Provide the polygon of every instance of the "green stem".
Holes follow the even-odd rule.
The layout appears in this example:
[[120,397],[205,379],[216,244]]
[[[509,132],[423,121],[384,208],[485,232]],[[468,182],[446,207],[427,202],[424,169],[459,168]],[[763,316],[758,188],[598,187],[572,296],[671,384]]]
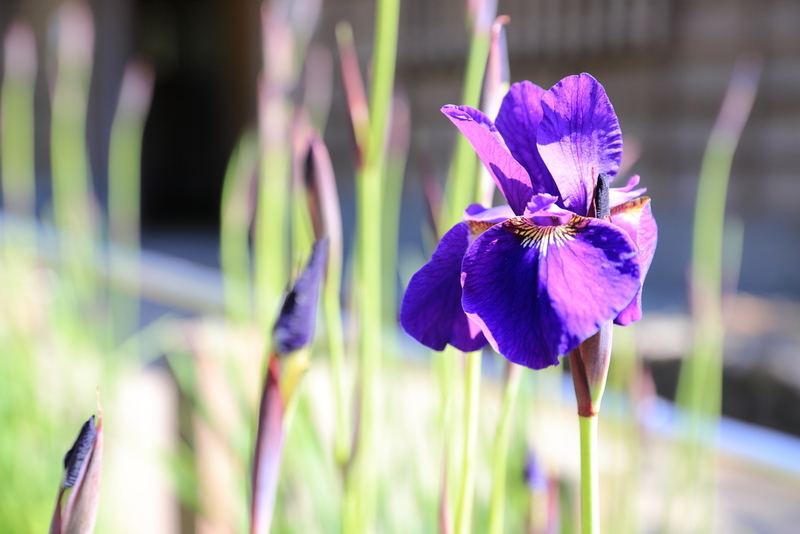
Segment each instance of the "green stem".
[[[286,231],[287,219],[289,164],[286,154],[288,150],[276,136],[270,136],[275,139],[264,141],[263,153],[260,171],[254,242],[254,277],[256,297],[255,307],[256,323],[267,332],[273,318],[281,292],[288,278],[286,262],[288,247]],[[286,132],[284,103],[280,97],[274,97],[274,101],[267,104],[270,109],[266,112],[273,118],[265,122],[276,125],[276,129]]]
[[[477,158],[469,141],[464,135],[459,135],[456,142],[456,146],[452,158],[445,196],[446,200],[438,230],[441,235],[451,226],[461,220],[462,210],[474,200],[476,188],[475,186]],[[460,104],[477,108],[479,104],[480,94],[491,41],[491,33],[490,28],[476,28],[472,37],[465,75],[464,87]]]
[[331,257],[323,297],[323,311],[328,339],[328,345],[334,394],[334,408],[336,425],[334,439],[334,452],[336,460],[339,465],[345,465],[350,458],[351,452],[351,426],[347,402],[345,364],[345,348],[340,300],[341,278],[341,260],[335,263]]
[[[138,259],[138,251],[140,247],[140,190],[141,178],[140,167],[142,142],[146,116],[148,111],[153,82],[153,73],[141,64],[133,63],[127,67],[124,75],[116,113],[112,127],[109,150],[108,189],[108,223],[109,241],[137,252],[127,266],[118,255],[108,255],[108,261],[111,279],[124,280],[124,272],[128,271],[132,287],[124,288],[112,283],[110,288],[111,328],[111,342],[115,343],[139,329],[141,282],[141,270]],[[139,356],[138,336],[132,336],[126,344],[127,352],[132,356]]]
[[360,365],[361,393],[357,457],[346,492],[355,491],[355,495],[345,495],[345,531],[355,533],[371,531],[374,526],[378,478],[375,463],[376,442],[378,438],[377,424],[380,360],[382,349],[381,322],[381,255],[377,253],[382,248],[380,228],[384,163],[386,155],[386,139],[394,81],[400,0],[378,0],[376,15],[376,27],[369,114],[370,118],[369,135],[363,167],[357,175],[358,229],[358,265],[361,282],[359,286],[360,300],[359,313],[361,330],[360,349]]
[[683,429],[685,440],[676,451],[675,466],[671,471],[671,487],[668,495],[666,508],[669,515],[665,531],[669,531],[678,515],[683,523],[679,529],[685,530],[685,509],[675,514],[677,503],[700,503],[702,522],[692,530],[699,532],[711,532],[713,493],[707,490],[713,482],[714,458],[710,445],[716,430],[716,422],[721,406],[724,329],[722,310],[723,243],[725,234],[725,215],[727,192],[733,157],[754,101],[761,70],[760,61],[740,60],[736,67],[716,122],[710,136],[700,172],[695,210],[691,274],[691,299],[693,326],[693,343],[690,356],[681,366],[675,403],[686,411],[687,417]]
[[478,410],[481,375],[481,361],[482,355],[481,351],[466,353],[466,388],[465,425],[463,447],[462,470],[462,479],[455,520],[455,534],[469,534],[471,530],[472,511],[473,507],[477,442]]
[[232,324],[248,324],[252,317],[250,295],[252,285],[250,267],[249,230],[250,221],[247,204],[249,192],[250,178],[257,161],[257,141],[252,133],[247,133],[242,136],[229,162],[223,184],[220,224],[220,261],[223,278],[223,290],[227,320]]
[[507,368],[503,402],[495,440],[492,469],[492,492],[489,516],[489,534],[502,534],[504,530],[504,513],[508,448],[511,434],[514,407],[518,396],[522,367],[507,361]]
[[[0,131],[4,132],[0,138],[2,181],[2,189],[5,209],[18,215],[33,218],[35,214],[34,126],[34,76],[36,67],[34,41],[31,30],[20,28],[13,30],[19,33],[24,33],[33,49],[24,54],[25,50],[17,50],[18,54],[24,56],[16,61],[17,69],[9,69],[9,63],[13,61],[11,50],[6,50],[6,70],[0,95]],[[29,56],[29,64],[25,64],[25,56]]]
[[600,530],[599,521],[599,480],[597,468],[597,416],[589,417],[579,416],[580,428],[581,472],[581,534],[599,534]]

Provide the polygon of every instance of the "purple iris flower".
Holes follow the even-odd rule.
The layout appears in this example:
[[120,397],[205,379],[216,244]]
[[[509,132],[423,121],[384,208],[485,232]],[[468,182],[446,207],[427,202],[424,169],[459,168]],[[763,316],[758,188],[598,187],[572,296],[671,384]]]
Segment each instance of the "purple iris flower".
[[412,277],[403,300],[400,317],[401,326],[420,343],[439,351],[449,344],[463,351],[479,350],[488,342],[510,361],[535,369],[558,364],[558,357],[567,354],[611,320],[625,326],[641,318],[641,287],[655,250],[657,230],[645,189],[636,189],[639,179],[636,175],[623,188],[609,189],[610,181],[616,176],[622,153],[622,136],[617,118],[603,88],[591,75],[585,74],[564,78],[548,91],[526,81],[512,85],[494,123],[480,111],[466,106],[447,105],[441,110],[466,135],[509,205],[487,208],[474,204],[465,209],[463,220],[445,233],[430,261]]

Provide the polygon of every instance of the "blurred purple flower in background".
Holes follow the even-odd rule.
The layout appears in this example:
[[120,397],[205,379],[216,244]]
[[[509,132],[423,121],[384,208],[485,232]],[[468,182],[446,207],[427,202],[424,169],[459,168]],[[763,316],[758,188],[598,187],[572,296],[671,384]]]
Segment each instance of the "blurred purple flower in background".
[[488,209],[474,203],[465,210],[464,219],[444,235],[430,261],[411,278],[399,316],[403,328],[422,344],[441,351],[448,343],[463,351],[478,350],[488,342],[510,361],[535,369],[558,364],[558,357],[568,354],[609,320],[625,326],[641,318],[641,287],[655,249],[657,230],[644,189],[636,189],[638,176],[632,177],[624,188],[608,189],[618,170],[622,152],[622,137],[617,118],[602,86],[588,73],[564,78],[547,92],[528,81],[512,85],[494,123],[481,112],[470,107],[448,105],[441,109],[468,139],[509,204]]

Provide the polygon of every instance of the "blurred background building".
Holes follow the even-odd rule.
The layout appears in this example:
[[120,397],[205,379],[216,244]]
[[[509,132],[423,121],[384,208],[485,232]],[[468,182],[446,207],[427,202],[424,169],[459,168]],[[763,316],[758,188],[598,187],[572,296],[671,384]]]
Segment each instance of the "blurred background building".
[[[654,207],[663,231],[648,290],[650,305],[683,307],[684,271],[697,175],[702,154],[735,60],[746,53],[761,56],[765,67],[756,104],[734,161],[728,212],[745,223],[745,240],[740,287],[745,291],[799,298],[800,230],[800,37],[800,4],[791,0],[499,0],[498,13],[512,17],[507,29],[512,81],[529,79],[546,88],[565,75],[586,71],[596,76],[605,86],[618,113],[628,146],[642,151],[634,170],[656,200]],[[124,65],[132,57],[142,57],[157,67],[157,82],[145,138],[143,218],[147,227],[215,227],[225,164],[242,129],[255,124],[255,84],[260,65],[259,2],[252,0],[106,0],[91,2],[97,22],[96,61],[92,79],[88,130],[95,183],[102,198],[107,158],[106,143]],[[397,86],[408,94],[412,105],[412,153],[406,179],[407,209],[420,209],[420,174],[429,166],[442,177],[456,132],[437,110],[444,103],[458,103],[468,41],[462,0],[407,0],[402,3]],[[47,31],[55,0],[1,0],[0,27],[4,29],[15,15],[26,18],[35,26],[40,47],[40,75],[38,81],[38,171],[45,188],[48,172]],[[353,0],[325,0],[316,40],[335,51],[334,26],[340,20],[351,21],[365,72],[372,42],[373,2]],[[352,149],[345,122],[341,85],[337,83],[327,135],[345,198],[352,187]],[[404,228],[407,239],[415,239],[417,217],[408,217]]]

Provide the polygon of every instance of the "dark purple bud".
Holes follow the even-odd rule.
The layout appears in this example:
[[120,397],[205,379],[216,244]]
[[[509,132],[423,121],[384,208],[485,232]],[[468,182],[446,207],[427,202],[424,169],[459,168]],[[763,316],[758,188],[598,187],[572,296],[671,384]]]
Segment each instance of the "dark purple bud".
[[595,217],[601,219],[605,218],[610,216],[610,200],[609,198],[610,186],[612,179],[608,174],[601,173],[598,177],[594,198],[595,210]]
[[281,308],[280,313],[273,329],[273,341],[275,353],[279,356],[286,356],[302,348],[312,340],[315,328],[320,283],[325,271],[328,245],[327,237],[317,241],[314,246],[310,257],[303,271],[286,297]]
[[93,532],[97,512],[102,464],[103,436],[102,427],[102,414],[99,414],[96,427],[94,415],[83,425],[73,445],[64,457],[64,472],[57,496],[55,508],[51,521],[50,534],[89,534]]
[[97,433],[94,424],[94,416],[91,416],[89,420],[84,423],[73,445],[65,455],[64,460],[64,476],[62,484],[64,488],[74,487],[78,479],[83,464],[91,452],[94,444]]

